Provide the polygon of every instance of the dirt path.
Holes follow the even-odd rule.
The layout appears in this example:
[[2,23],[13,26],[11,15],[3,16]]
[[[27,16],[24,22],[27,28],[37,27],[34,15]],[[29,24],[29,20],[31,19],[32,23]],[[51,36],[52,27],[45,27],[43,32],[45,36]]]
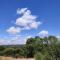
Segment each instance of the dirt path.
[[16,58],[18,59],[10,57],[6,57],[0,56],[0,60],[36,60],[33,58]]
[[23,58],[21,59],[13,59],[16,60],[36,60],[32,58],[30,58],[26,59],[28,58]]

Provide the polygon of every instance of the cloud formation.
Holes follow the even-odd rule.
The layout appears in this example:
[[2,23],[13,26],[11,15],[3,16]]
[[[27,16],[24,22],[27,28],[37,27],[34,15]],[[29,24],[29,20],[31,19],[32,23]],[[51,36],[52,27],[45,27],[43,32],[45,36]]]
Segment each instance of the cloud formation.
[[22,14],[22,16],[16,19],[16,25],[22,26],[23,27],[27,27],[31,29],[36,28],[34,29],[38,28],[39,25],[42,24],[40,21],[37,21],[37,16],[31,14],[31,11],[26,8],[21,8],[23,9],[18,9],[17,12],[17,14]]
[[18,44],[16,45],[25,44],[27,39],[31,37],[32,36],[26,36],[24,37],[19,35],[15,35],[15,36],[10,37],[10,40],[4,39],[5,38],[0,39],[0,45],[15,45]]
[[24,14],[27,9],[28,8],[21,8],[23,9],[18,8],[17,10],[17,14]]
[[55,36],[59,39],[60,39],[60,36]]
[[38,36],[44,37],[48,36],[48,31],[44,30],[40,31],[38,34],[40,35]]
[[8,29],[6,31],[11,34],[16,34],[21,32],[21,29],[19,27],[15,27],[13,26]]
[[17,10],[17,14],[21,15],[23,16],[18,17],[16,20],[15,25],[18,27],[13,26],[7,29],[6,31],[10,34],[17,34],[21,32],[23,29],[23,31],[26,30],[36,29],[43,23],[39,21],[37,21],[37,16],[31,14],[31,11],[27,8],[21,8],[23,9],[18,8]]
[[[25,30],[32,30],[32,29],[37,29],[43,23],[37,20],[38,17],[36,15],[32,15],[31,10],[28,9],[28,8],[23,8],[21,9],[19,8],[17,9],[17,14],[19,14],[19,17],[16,20],[14,24],[15,24],[15,26],[12,26],[7,29],[6,31],[10,34],[11,34],[12,37],[11,38],[9,41],[7,41],[6,43],[3,43],[5,40],[3,39],[3,40],[1,40],[1,42],[0,42],[1,44],[21,44],[22,43],[25,44],[27,39],[30,38],[31,36],[28,35],[28,36],[24,37],[21,36],[20,32],[25,31]],[[16,36],[14,37],[14,36]],[[19,35],[18,35],[19,34]],[[20,35],[20,36],[19,35]]]

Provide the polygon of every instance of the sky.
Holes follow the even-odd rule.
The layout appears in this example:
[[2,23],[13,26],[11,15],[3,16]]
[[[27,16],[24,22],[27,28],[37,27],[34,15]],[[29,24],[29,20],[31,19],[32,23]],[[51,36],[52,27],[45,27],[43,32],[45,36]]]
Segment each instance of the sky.
[[40,36],[44,36],[53,35],[59,37],[60,37],[60,0],[0,0],[0,45],[4,45],[17,44],[25,44],[27,39],[31,37]]

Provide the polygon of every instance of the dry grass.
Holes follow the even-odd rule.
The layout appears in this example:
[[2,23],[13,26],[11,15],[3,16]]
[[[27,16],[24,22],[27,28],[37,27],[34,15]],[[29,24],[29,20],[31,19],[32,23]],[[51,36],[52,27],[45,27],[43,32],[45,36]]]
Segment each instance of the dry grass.
[[10,57],[6,57],[0,56],[0,60],[36,60],[33,58],[16,58],[18,59]]

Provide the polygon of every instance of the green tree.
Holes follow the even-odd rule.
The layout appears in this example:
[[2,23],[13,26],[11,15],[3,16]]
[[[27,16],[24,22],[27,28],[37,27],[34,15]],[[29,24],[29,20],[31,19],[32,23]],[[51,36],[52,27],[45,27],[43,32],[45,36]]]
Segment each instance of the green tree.
[[48,40],[51,45],[55,45],[58,40],[55,36],[50,36],[49,35]]

